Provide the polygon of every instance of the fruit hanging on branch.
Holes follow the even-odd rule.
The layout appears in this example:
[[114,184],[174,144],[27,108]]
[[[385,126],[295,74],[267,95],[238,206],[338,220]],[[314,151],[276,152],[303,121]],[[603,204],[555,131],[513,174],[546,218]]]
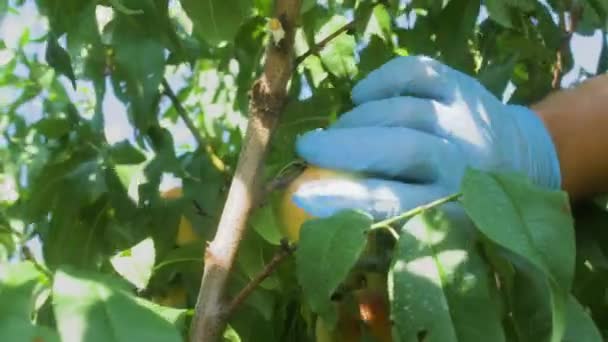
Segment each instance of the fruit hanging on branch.
[[[383,232],[368,233],[367,248],[359,263],[343,283],[341,288],[332,300],[338,315],[337,323],[332,327],[319,316],[316,321],[315,330],[316,340],[320,342],[355,341],[367,340],[383,342],[392,342],[392,330],[386,280],[387,265],[378,267],[371,266],[370,260],[381,260],[388,249],[390,251],[393,245],[384,243],[383,239],[378,239],[377,235]],[[314,166],[309,166],[289,184],[281,196],[278,209],[282,233],[292,242],[299,242],[301,226],[305,221],[314,217],[306,212],[293,201],[293,194],[305,184],[312,181],[337,179],[342,180],[356,179],[357,175],[334,170],[325,169]]]
[[296,178],[293,180],[285,190],[281,198],[278,210],[282,232],[291,242],[297,242],[299,239],[299,234],[301,226],[304,222],[313,217],[296,205],[292,198],[293,194],[305,183],[310,181],[336,179],[345,179],[352,178],[352,175],[342,172],[313,166],[309,166]]

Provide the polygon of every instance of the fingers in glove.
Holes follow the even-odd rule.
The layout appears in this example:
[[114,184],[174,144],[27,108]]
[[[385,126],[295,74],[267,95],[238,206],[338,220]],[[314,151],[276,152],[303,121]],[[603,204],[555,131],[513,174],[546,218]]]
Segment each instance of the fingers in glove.
[[453,109],[437,101],[433,100],[404,96],[400,96],[390,98],[362,103],[350,111],[342,115],[330,128],[348,128],[372,126],[385,127],[405,127],[422,131],[429,133],[435,133],[439,116],[448,116]]
[[352,98],[355,104],[407,94],[419,97],[430,98],[449,104],[460,91],[464,80],[469,79],[466,75],[447,66],[434,59],[423,56],[406,56],[395,58],[373,71],[352,89]]
[[390,178],[423,183],[435,181],[439,175],[439,168],[445,160],[453,160],[458,151],[453,145],[446,140],[426,133],[408,128],[394,127],[361,127],[354,128],[319,130],[309,132],[298,138],[296,142],[296,151],[304,159],[310,163],[325,168],[343,170],[377,176],[381,178]]
[[397,215],[421,205],[432,201],[448,194],[445,189],[435,184],[422,185],[418,184],[411,184],[395,181],[372,178],[362,178],[360,179],[331,179],[312,181],[302,184],[293,196],[294,203],[311,215],[317,217],[327,217],[346,209],[362,210],[372,215],[375,220],[381,220]]

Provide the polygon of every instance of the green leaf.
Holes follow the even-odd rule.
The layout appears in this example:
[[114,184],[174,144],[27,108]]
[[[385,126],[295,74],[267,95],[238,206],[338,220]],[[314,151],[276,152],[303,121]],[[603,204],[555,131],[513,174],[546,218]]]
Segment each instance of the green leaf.
[[63,269],[56,272],[53,287],[53,306],[59,332],[63,341],[85,341],[89,342],[126,341],[173,341],[178,342],[182,340],[177,330],[167,320],[145,306],[141,305],[135,298],[122,287],[110,279],[94,276],[79,272]]
[[[37,326],[31,323],[30,319],[10,317],[0,319],[0,341],[23,342],[60,342],[59,336],[56,332],[45,326]],[[7,303],[3,301],[3,305],[7,305]]]
[[159,305],[155,303],[140,297],[135,297],[135,301],[140,305],[148,309],[164,319],[172,325],[177,329],[181,330],[185,327],[186,319],[187,309],[180,309]]
[[109,260],[116,271],[118,273],[137,288],[139,290],[145,289],[152,275],[152,272],[155,260],[155,252],[153,238],[146,238],[128,250],[122,251]]
[[253,4],[251,0],[182,0],[181,4],[193,23],[194,29],[197,35],[210,44],[217,45],[223,41],[231,41],[237,33],[240,26],[246,19],[249,15]]
[[[330,41],[323,49],[320,53],[321,60],[328,71],[339,77],[349,78],[354,76],[357,72],[357,65],[354,56],[356,45],[355,39],[350,34],[342,33]],[[315,36],[315,41],[321,41],[336,31],[348,22],[346,18],[339,15],[334,15],[328,22],[324,24]]]
[[538,272],[536,268],[530,267],[528,263],[518,260],[517,256],[506,257],[508,261],[514,262],[516,268],[511,281],[505,281],[504,291],[510,299],[511,309],[510,315],[514,326],[521,340],[526,341],[551,341],[556,342],[561,341],[566,325],[566,302],[568,294],[563,292],[542,273]]
[[93,0],[38,0],[36,2],[41,13],[47,16],[51,29],[52,34],[56,37],[60,37],[64,33],[68,34],[68,41],[74,39],[76,35],[80,41],[90,43],[91,34],[97,35],[96,31],[91,30],[92,26],[96,28],[95,21],[95,9],[97,2]]
[[595,0],[585,0],[577,3],[581,8],[581,15],[576,27],[576,32],[583,35],[593,35],[596,29],[600,29],[605,30],[608,26],[607,18],[608,10],[608,5],[605,1]]
[[312,219],[304,223],[300,232],[300,238],[296,252],[297,276],[305,297],[312,310],[322,316],[325,321],[332,327],[336,320],[336,314],[333,309],[330,299],[335,291],[358,259],[365,245],[366,239],[365,231],[372,225],[372,219],[369,215],[354,211],[342,211],[331,217],[320,219]]
[[552,15],[551,11],[540,3],[536,3],[536,14],[538,21],[538,28],[541,34],[545,44],[548,49],[552,51],[559,49],[561,44],[563,43],[564,35],[563,31],[559,28],[558,24],[553,21]]
[[359,34],[363,35],[365,32],[373,12],[375,5],[373,2],[361,2],[357,7],[354,13],[355,23],[355,29]]
[[499,62],[499,61],[486,65],[480,72],[478,76],[478,80],[490,91],[498,98],[501,99],[508,83],[510,80],[514,70],[517,60],[517,56],[512,56],[505,62]]
[[[491,174],[469,169],[464,175],[462,189],[463,195],[462,202],[468,214],[473,220],[478,228],[489,240],[515,254],[510,260],[520,271],[514,281],[515,315],[516,323],[525,328],[519,329],[527,335],[560,341],[565,328],[565,310],[568,293],[571,287],[574,273],[575,250],[573,224],[569,209],[568,197],[563,192],[547,190],[534,185],[523,176],[508,174]],[[530,317],[532,311],[542,324],[531,324]],[[539,316],[538,312],[542,312],[543,318]]]
[[264,51],[264,40],[267,34],[266,29],[266,19],[256,16],[242,24],[234,40],[235,57],[239,63],[239,70],[237,78],[237,108],[244,112],[248,111],[249,97],[249,91],[257,73]]
[[389,297],[391,301],[391,315],[400,341],[419,341],[419,336],[425,336],[426,341],[474,341],[482,339],[486,341],[505,341],[501,322],[499,302],[496,297],[496,289],[489,270],[478,250],[470,221],[465,217],[463,212],[459,209],[450,215],[437,210],[427,211],[409,220],[402,229],[389,272]]
[[128,105],[132,120],[136,128],[145,131],[156,123],[156,105],[159,94],[159,86],[163,77],[165,61],[163,45],[158,39],[142,29],[133,18],[137,17],[121,15],[116,20],[112,33],[112,41],[115,51],[115,64],[116,70],[112,74],[113,85],[116,96],[122,101]]
[[470,169],[465,174],[462,185],[462,202],[466,211],[481,232],[495,243],[519,255],[534,265],[556,284],[566,292],[570,289],[573,277],[575,256],[573,221],[570,215],[568,198],[565,193],[558,191],[550,191],[534,185],[522,176],[510,174],[492,174]]
[[[267,247],[262,239],[256,232],[249,230],[239,247],[236,261],[242,271],[247,278],[247,280],[251,280],[260,274],[264,269],[270,259],[264,255],[264,247]],[[260,288],[269,289],[275,289],[279,285],[275,274],[272,274],[260,284]]]
[[[267,290],[262,287],[257,287],[243,302],[243,308],[248,307],[253,309],[262,316],[268,326],[271,321],[275,310],[275,306],[279,299],[274,292]],[[250,281],[249,277],[239,272],[235,272],[231,277],[231,282],[227,289],[228,297],[235,297]]]
[[146,156],[139,150],[132,145],[127,139],[110,146],[109,152],[113,162],[118,165],[129,164],[140,164],[146,160]]
[[123,4],[122,4],[120,0],[109,0],[109,1],[113,8],[122,13],[128,15],[133,15],[142,14],[145,12],[144,11],[140,9],[134,10],[130,9]]
[[442,60],[457,69],[470,74],[474,71],[474,63],[471,50],[469,46],[469,41],[473,35],[480,8],[480,0],[451,0],[441,12],[438,18],[435,22],[436,30],[436,40],[441,53]]
[[391,59],[394,55],[390,48],[380,37],[376,35],[372,35],[369,44],[361,51],[360,56],[360,61],[358,65],[360,75],[366,75]]
[[[37,288],[41,286],[45,279],[44,275],[39,271],[33,263],[26,261],[18,263],[0,264],[0,301],[3,305],[0,305],[0,321],[8,317],[12,317],[16,319],[29,320],[34,306],[35,297],[34,294]],[[0,340],[5,341],[5,339]]]
[[370,34],[374,33],[381,37],[383,37],[386,42],[390,43],[392,36],[392,29],[391,27],[392,23],[392,19],[385,6],[374,6],[373,16],[368,27],[367,33]]
[[6,227],[0,216],[0,263],[7,262],[10,257],[12,256],[16,249],[16,242],[14,238],[13,234],[3,229]]
[[[59,200],[57,206],[53,208],[51,221],[46,232],[42,236],[44,242],[42,246],[44,260],[51,269],[61,265],[75,265],[83,267],[91,267],[97,263],[107,247],[106,242],[102,239],[97,239],[95,234],[98,229],[98,235],[103,232],[102,220],[96,219],[103,216],[102,208],[94,208],[95,216],[92,215],[85,218],[79,214],[80,207],[75,205],[67,205],[72,201],[76,202],[78,197],[73,195],[74,199],[69,200],[69,192],[66,197]],[[70,192],[74,191],[70,188]]]
[[66,75],[71,82],[74,89],[76,89],[76,80],[72,66],[70,57],[66,50],[61,47],[58,43],[55,37],[51,34],[48,38],[47,43],[47,47],[45,55],[46,62],[52,67],[60,74]]
[[228,329],[224,336],[229,336],[223,340],[236,342],[249,341],[295,341],[292,339],[281,338],[280,331],[278,329],[283,322],[278,322],[275,320],[268,320],[261,312],[250,306],[242,306],[236,311],[234,316],[230,320],[230,325],[233,329],[231,334],[226,335],[229,331]]
[[484,0],[484,3],[487,9],[489,17],[496,22],[505,27],[510,28],[514,27],[511,18],[510,8],[506,0]]
[[418,54],[433,56],[437,54],[438,47],[436,42],[435,35],[433,32],[434,28],[431,22],[426,17],[420,17],[413,29],[401,29],[397,30],[398,42],[398,46],[406,51],[411,55]]
[[70,131],[72,124],[69,119],[65,118],[45,118],[38,121],[35,126],[39,133],[44,135],[49,138],[56,139],[61,137]]
[[280,231],[276,216],[272,205],[266,205],[261,208],[257,209],[252,215],[250,222],[255,231],[267,242],[274,245],[279,245],[281,240],[283,237]]
[[604,340],[593,320],[577,300],[572,294],[569,298],[567,306],[567,327],[563,342],[600,342]]

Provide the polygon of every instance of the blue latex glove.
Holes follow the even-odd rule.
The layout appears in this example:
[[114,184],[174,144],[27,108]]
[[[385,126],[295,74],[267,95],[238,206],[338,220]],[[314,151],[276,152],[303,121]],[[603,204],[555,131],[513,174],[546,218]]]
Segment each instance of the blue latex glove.
[[325,168],[363,173],[366,177],[354,180],[319,180],[303,184],[294,195],[295,203],[314,216],[325,217],[343,209],[363,209],[378,219],[389,217],[459,190],[461,179],[467,166],[489,171],[516,171],[527,175],[536,184],[550,188],[558,188],[560,184],[560,171],[556,151],[550,135],[537,115],[525,107],[504,104],[483,87],[478,81],[431,58],[418,56],[397,57],[371,73],[353,88],[352,97],[356,107],[343,115],[327,129],[308,132],[297,139],[297,153],[309,163]]

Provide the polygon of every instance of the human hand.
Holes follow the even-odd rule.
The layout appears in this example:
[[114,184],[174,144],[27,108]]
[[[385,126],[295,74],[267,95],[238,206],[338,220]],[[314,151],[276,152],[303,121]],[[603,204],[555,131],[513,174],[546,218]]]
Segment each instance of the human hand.
[[525,107],[503,104],[473,78],[428,57],[410,56],[395,58],[371,73],[353,88],[352,97],[356,107],[343,115],[327,129],[308,132],[299,138],[296,145],[297,153],[308,162],[319,167],[361,173],[363,178],[312,181],[302,185],[294,194],[294,202],[313,216],[325,217],[343,209],[359,209],[367,211],[377,219],[389,217],[435,199],[457,191],[465,170],[469,166],[488,171],[515,171],[527,175],[535,184],[549,188],[558,188],[560,184],[560,169],[554,145],[550,135],[537,115]]

